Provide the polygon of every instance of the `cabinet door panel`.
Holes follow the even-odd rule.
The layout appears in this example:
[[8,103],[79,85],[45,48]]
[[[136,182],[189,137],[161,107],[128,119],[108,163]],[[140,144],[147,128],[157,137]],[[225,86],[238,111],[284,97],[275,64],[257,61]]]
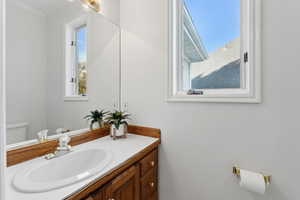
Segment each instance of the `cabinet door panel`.
[[106,200],[105,197],[105,195],[106,187],[102,187],[102,188],[96,190],[90,194],[89,195],[88,197],[81,199],[84,200]]
[[149,200],[158,200],[158,193],[156,191],[152,196],[147,199]]
[[104,189],[100,189],[96,191],[90,196],[92,196],[92,200],[105,200],[104,195]]
[[87,196],[89,197],[84,198],[84,200],[96,200],[91,196]]
[[157,191],[158,184],[157,177],[157,167],[148,172],[141,180],[141,194],[142,200],[146,200],[151,199],[151,198]]
[[158,153],[157,149],[153,151],[140,161],[141,169],[141,176],[143,177],[145,174],[156,166],[157,166],[158,162]]
[[139,200],[139,171],[138,166],[133,166],[120,175],[111,182],[107,189],[108,197],[108,199],[113,200]]

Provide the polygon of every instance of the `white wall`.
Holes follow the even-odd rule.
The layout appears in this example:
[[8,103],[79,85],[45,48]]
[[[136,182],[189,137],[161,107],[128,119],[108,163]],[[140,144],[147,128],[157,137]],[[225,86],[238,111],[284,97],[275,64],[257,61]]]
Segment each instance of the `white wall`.
[[46,17],[41,13],[21,3],[13,1],[8,1],[7,6],[7,44],[6,52],[7,56],[7,71],[6,75],[7,93],[7,124],[23,123],[24,122],[29,123],[28,134],[27,138],[35,138],[37,132],[45,128],[46,128],[46,58],[47,54],[46,21]]
[[[48,17],[48,37],[49,41],[48,48],[48,63],[47,72],[48,76],[47,83],[47,115],[47,126],[52,132],[57,128],[62,127],[74,130],[88,127],[87,121],[83,119],[91,110],[97,108],[111,110],[118,99],[117,91],[116,87],[118,87],[117,73],[119,62],[119,28],[107,20],[101,15],[90,12],[91,13],[87,13],[80,8],[71,7],[66,10],[56,12],[54,17]],[[88,79],[88,102],[74,102],[64,101],[65,59],[65,25],[82,16],[88,16],[88,59],[87,63]]]
[[101,14],[107,19],[113,23],[119,25],[120,23],[120,0],[103,0],[99,3],[101,3]]
[[[123,95],[128,102],[129,110],[133,115],[133,124],[162,128],[162,143],[160,151],[160,200],[167,200],[260,200],[298,200],[300,195],[298,181],[300,177],[299,171],[300,167],[299,155],[300,151],[299,104],[300,100],[299,87],[300,62],[299,58],[300,47],[299,43],[300,27],[298,26],[300,1],[294,0],[279,1],[275,0],[263,0],[262,30],[263,86],[263,104],[187,103],[169,103],[165,101],[166,94],[168,54],[167,49],[167,18],[168,14],[167,0],[122,0],[121,5],[121,23],[123,30],[122,58],[123,68]],[[242,167],[254,170],[267,172],[273,175],[272,186],[265,196],[254,195],[240,189],[235,178],[231,173],[232,167],[236,163]]]

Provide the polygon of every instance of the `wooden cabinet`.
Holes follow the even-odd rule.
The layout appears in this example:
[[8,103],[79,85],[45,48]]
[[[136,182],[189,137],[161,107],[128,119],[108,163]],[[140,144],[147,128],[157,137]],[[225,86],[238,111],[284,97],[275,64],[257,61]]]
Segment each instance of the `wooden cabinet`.
[[158,192],[156,192],[151,195],[146,197],[147,200],[158,200]]
[[106,185],[105,187],[98,189],[90,194],[90,195],[85,198],[81,199],[84,200],[107,200],[106,195]]
[[[81,193],[88,194],[85,198],[78,199],[82,200],[158,200],[158,151],[159,150],[155,149],[147,154],[139,160],[130,166],[120,173],[119,173],[111,180],[107,182],[97,189],[98,186],[92,185],[86,189],[89,193],[83,192],[78,194],[79,196],[83,196]],[[74,197],[67,200],[77,200],[78,198]]]
[[144,176],[147,172],[151,170],[155,167],[157,166],[158,160],[158,152],[156,149],[150,153],[141,160],[140,162],[141,176]]
[[157,177],[157,168],[153,168],[155,169],[150,170],[145,176],[141,178],[141,200],[145,200],[152,199],[149,197],[152,197],[157,191],[157,182],[158,184]]
[[95,199],[91,196],[88,196],[88,197],[83,200],[93,200]]
[[97,190],[91,194],[89,198],[91,198],[86,200],[104,200],[108,199],[106,197],[106,187],[104,187],[102,188]]
[[139,166],[137,166],[139,165],[133,166],[120,175],[112,181],[111,182],[108,186],[107,191],[107,199],[112,200],[139,200],[140,189],[139,188]]
[[141,200],[158,200],[158,152],[156,148],[155,150],[150,153],[143,159],[139,162],[141,171],[140,186],[141,184]]

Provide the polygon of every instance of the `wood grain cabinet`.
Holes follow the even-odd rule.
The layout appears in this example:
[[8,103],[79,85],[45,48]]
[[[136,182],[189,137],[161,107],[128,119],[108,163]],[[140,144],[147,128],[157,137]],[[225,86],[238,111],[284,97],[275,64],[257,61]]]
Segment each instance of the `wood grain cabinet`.
[[[84,198],[79,200],[158,200],[158,150],[154,149],[153,151],[149,153],[139,161],[130,166],[125,170],[99,188],[91,192]],[[75,197],[67,200],[77,200],[77,198]],[[91,184],[90,188],[95,188],[95,186]]]
[[102,189],[98,189],[90,194],[90,195],[83,199],[84,200],[104,200],[108,199],[106,197],[106,188],[100,188]]
[[133,166],[127,170],[120,175],[112,181],[110,182],[108,187],[107,188],[107,199],[110,200],[139,200],[140,191],[139,188],[139,167],[137,166]]
[[140,163],[141,175],[140,179],[141,191],[141,200],[157,200],[158,181],[158,153],[157,149],[156,149],[139,162]]

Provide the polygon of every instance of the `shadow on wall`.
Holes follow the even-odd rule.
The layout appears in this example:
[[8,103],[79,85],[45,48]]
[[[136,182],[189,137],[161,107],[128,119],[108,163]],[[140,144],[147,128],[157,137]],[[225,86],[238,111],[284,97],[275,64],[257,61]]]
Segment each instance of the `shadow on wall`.
[[239,59],[224,66],[218,70],[211,73],[206,76],[199,75],[193,79],[192,80],[192,88],[195,89],[212,89],[233,88],[240,88],[240,59]]

